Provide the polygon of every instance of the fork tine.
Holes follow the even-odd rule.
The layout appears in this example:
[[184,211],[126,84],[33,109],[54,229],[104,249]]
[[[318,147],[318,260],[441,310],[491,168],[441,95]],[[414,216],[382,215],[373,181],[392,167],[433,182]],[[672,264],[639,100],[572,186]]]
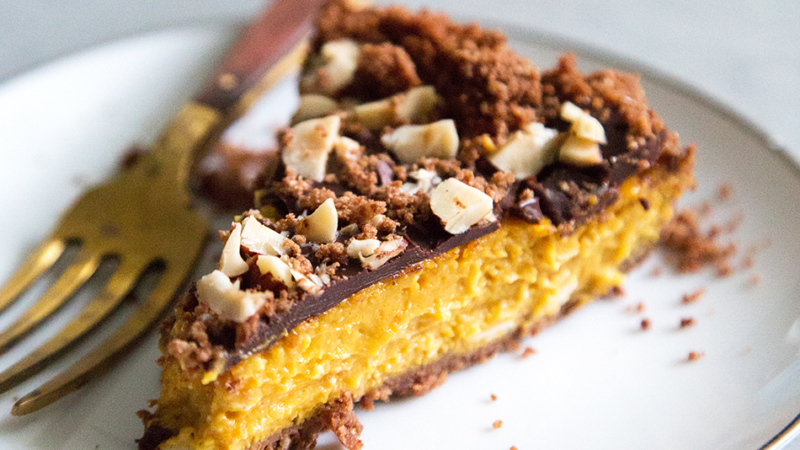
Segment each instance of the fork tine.
[[19,416],[34,412],[52,403],[83,386],[95,375],[113,366],[108,361],[119,356],[142,336],[162,314],[188,275],[188,271],[167,267],[158,284],[145,301],[122,327],[93,351],[80,360],[16,402],[12,408],[12,415]]
[[96,270],[100,262],[100,255],[82,249],[71,264],[45,294],[16,321],[0,334],[0,354],[4,352],[13,344],[36,327],[41,322],[67,301],[74,293]]
[[12,366],[0,373],[0,393],[5,392],[32,376],[51,360],[72,345],[85,334],[92,329],[120,304],[134,285],[146,266],[141,262],[134,263],[123,261],[120,266],[108,282],[103,291],[84,308],[78,316],[45,343]]
[[0,289],[0,311],[4,310],[14,302],[40,275],[54,264],[63,253],[66,247],[66,243],[62,240],[49,238],[41,243]]

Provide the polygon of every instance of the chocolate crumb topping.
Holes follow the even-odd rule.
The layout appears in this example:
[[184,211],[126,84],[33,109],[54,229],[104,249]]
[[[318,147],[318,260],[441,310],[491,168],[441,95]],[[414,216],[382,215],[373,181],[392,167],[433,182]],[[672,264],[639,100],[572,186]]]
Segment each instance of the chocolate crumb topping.
[[372,44],[364,44],[361,48],[360,55],[352,83],[341,95],[367,100],[375,100],[391,96],[422,84],[416,70],[415,64],[404,48],[387,42],[376,45]]
[[718,226],[712,226],[706,233],[701,229],[700,220],[700,215],[696,209],[686,208],[678,213],[664,228],[661,233],[661,244],[668,252],[666,256],[668,261],[673,263],[678,273],[696,273],[706,266],[711,265],[716,268],[718,275],[722,276],[730,273],[732,269],[730,261],[736,253],[737,248],[734,243],[721,244],[718,239],[723,230]]

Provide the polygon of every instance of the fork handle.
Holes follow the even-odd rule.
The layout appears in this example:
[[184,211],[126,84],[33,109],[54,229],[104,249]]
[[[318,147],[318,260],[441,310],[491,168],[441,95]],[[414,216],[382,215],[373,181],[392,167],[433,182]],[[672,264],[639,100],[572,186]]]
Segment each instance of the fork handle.
[[275,0],[254,22],[243,31],[239,39],[227,53],[225,59],[203,88],[195,97],[196,101],[220,111],[226,111],[237,103],[246,92],[256,86],[265,73],[274,66],[311,32],[313,24],[313,14],[322,4],[323,0]]
[[177,184],[177,188],[188,197],[187,182],[193,155],[202,148],[255,100],[262,92],[275,84],[293,69],[299,66],[306,51],[305,39],[311,32],[315,13],[324,0],[273,0],[251,25],[244,29],[238,40],[230,48],[225,59],[200,92],[188,104],[184,105],[168,125],[152,149],[142,169],[154,178]]

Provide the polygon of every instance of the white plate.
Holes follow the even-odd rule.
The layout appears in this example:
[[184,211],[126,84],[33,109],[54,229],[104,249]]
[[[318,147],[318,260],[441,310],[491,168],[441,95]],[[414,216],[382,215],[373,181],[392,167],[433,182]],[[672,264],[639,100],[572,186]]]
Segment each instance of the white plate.
[[[794,419],[800,409],[800,301],[800,241],[795,235],[799,221],[800,171],[759,132],[735,115],[686,87],[645,71],[642,81],[653,106],[686,143],[696,142],[700,147],[697,173],[699,188],[682,203],[691,205],[713,197],[718,185],[732,183],[733,199],[715,209],[719,221],[744,213],[744,221],[733,237],[741,246],[739,262],[747,247],[771,241],[756,254],[755,267],[721,279],[708,272],[690,276],[648,275],[658,258],[652,258],[630,276],[623,299],[593,303],[527,342],[538,353],[524,360],[517,354],[502,354],[486,364],[452,375],[445,385],[421,398],[384,405],[358,415],[365,427],[362,437],[368,449],[447,448],[470,449],[641,449],[755,449],[765,444]],[[235,26],[176,29],[121,41],[57,61],[0,86],[0,240],[0,278],[6,278],[83,188],[108,176],[129,144],[148,142],[185,97],[192,92],[235,33]],[[4,449],[131,449],[143,430],[134,413],[158,394],[157,337],[154,332],[109,374],[40,412],[18,418],[7,415],[13,401],[79,357],[114,326],[114,322],[42,374],[0,397],[0,447]],[[511,32],[512,45],[544,68],[553,65],[556,55],[573,46],[524,31]],[[66,322],[60,315],[0,359],[0,368],[7,367]],[[609,65],[631,69],[630,64],[595,51],[578,51],[584,70]],[[270,101],[275,120],[288,115],[294,101],[288,82]],[[40,286],[0,318],[0,326],[6,325],[43,291]],[[709,293],[695,305],[681,305],[681,295],[706,286]],[[680,317],[695,317],[697,325],[679,331]],[[705,357],[693,363],[684,362],[690,351],[704,351]],[[80,295],[66,310],[74,313],[90,295]],[[628,307],[642,301],[646,304],[645,314],[631,314]],[[325,450],[340,448],[328,435],[320,441]],[[644,333],[638,326],[643,317],[650,318],[652,328]],[[748,284],[754,274],[762,276],[757,287]],[[491,428],[495,420],[503,420],[502,429]]]

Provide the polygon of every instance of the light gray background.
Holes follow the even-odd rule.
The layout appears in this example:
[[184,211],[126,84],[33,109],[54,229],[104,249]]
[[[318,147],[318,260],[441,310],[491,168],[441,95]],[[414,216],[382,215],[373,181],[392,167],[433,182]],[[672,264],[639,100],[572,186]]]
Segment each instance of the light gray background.
[[[414,8],[423,5],[452,12],[460,16],[506,21],[567,37],[615,52],[687,81],[737,110],[764,129],[800,161],[800,1],[794,0],[512,0],[494,2],[477,0],[401,0]],[[53,58],[108,40],[180,24],[243,19],[262,6],[261,0],[0,0],[0,82]]]
[[[402,0],[411,7],[425,6],[446,10],[463,17],[509,22],[579,41],[643,63],[662,72],[686,81],[736,110],[764,130],[800,160],[800,0],[603,0],[513,0],[492,2],[476,0]],[[0,0],[0,83],[52,59],[106,41],[181,24],[243,20],[263,6],[260,0]],[[790,448],[800,449],[800,443],[796,442]]]

